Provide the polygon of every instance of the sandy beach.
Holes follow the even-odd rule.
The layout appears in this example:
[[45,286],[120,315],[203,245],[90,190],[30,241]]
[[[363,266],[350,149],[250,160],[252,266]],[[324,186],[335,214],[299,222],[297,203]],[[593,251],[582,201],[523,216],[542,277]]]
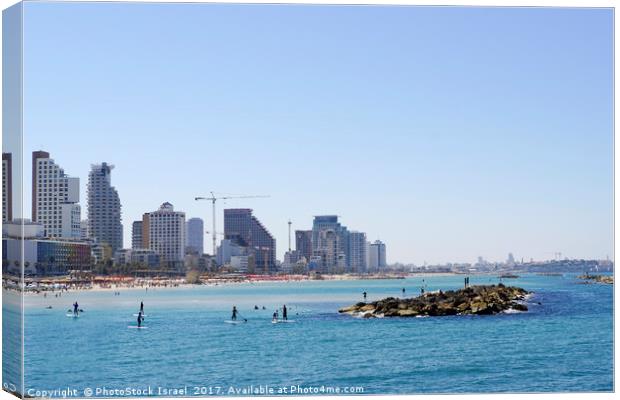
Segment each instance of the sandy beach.
[[[453,276],[458,274],[441,272],[443,273],[426,273],[383,275],[323,275],[318,277],[306,275],[282,275],[270,276],[256,275],[230,276],[202,276],[199,283],[188,283],[185,278],[141,278],[122,276],[106,277],[98,276],[89,281],[82,280],[76,281],[66,277],[42,278],[26,278],[26,288],[25,293],[29,295],[40,295],[46,293],[60,293],[78,291],[90,291],[94,292],[105,291],[119,292],[138,289],[151,290],[164,290],[193,288],[204,286],[256,285],[300,281],[334,281],[391,280],[402,279],[406,277],[423,279],[433,277]],[[17,290],[17,280],[5,277],[3,284],[4,289]]]

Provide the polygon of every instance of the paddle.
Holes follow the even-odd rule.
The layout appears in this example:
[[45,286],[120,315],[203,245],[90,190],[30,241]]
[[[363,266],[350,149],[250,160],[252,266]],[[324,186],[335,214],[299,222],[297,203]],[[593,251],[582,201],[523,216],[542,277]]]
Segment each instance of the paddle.
[[247,323],[248,321],[247,319],[242,316],[241,315],[238,311],[237,313],[243,320],[243,321]]

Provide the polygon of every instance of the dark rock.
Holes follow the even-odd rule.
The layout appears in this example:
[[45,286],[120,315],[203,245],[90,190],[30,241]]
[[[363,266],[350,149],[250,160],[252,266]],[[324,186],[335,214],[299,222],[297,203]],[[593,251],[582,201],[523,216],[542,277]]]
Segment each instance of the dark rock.
[[349,307],[342,308],[338,312],[361,315],[365,318],[371,318],[376,316],[395,317],[436,316],[456,315],[460,314],[465,315],[487,315],[496,314],[511,308],[520,311],[527,311],[527,306],[516,302],[524,299],[528,292],[522,288],[500,285],[472,286],[455,291],[439,291],[435,293],[426,293],[414,298],[404,299],[399,299],[391,297],[370,303],[361,302]]

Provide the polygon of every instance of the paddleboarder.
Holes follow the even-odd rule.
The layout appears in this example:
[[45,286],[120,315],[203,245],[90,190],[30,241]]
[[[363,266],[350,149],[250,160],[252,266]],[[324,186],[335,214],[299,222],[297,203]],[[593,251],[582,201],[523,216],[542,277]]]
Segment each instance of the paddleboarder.
[[231,321],[232,319],[232,321],[236,321],[237,319],[237,312],[238,314],[236,307],[237,306],[233,306],[232,313]]

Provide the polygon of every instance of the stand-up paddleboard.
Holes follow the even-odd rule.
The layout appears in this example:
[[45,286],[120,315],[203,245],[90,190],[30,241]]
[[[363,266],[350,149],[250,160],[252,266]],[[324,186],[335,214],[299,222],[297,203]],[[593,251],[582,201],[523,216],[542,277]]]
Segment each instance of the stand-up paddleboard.
[[128,326],[129,329],[146,329],[149,327],[143,326],[135,326],[131,325],[133,326]]
[[[134,313],[133,316],[137,317],[139,314],[138,313]],[[147,315],[146,314],[142,314],[142,317],[146,317]]]
[[278,320],[274,320],[270,321],[274,324],[281,323],[294,323],[297,321],[293,320],[287,320],[279,319]]
[[79,313],[77,314],[71,313],[67,313],[66,316],[72,318],[77,318],[79,317]]
[[248,322],[245,320],[237,320],[239,321],[231,320],[225,320],[224,323],[233,324],[240,324]]

